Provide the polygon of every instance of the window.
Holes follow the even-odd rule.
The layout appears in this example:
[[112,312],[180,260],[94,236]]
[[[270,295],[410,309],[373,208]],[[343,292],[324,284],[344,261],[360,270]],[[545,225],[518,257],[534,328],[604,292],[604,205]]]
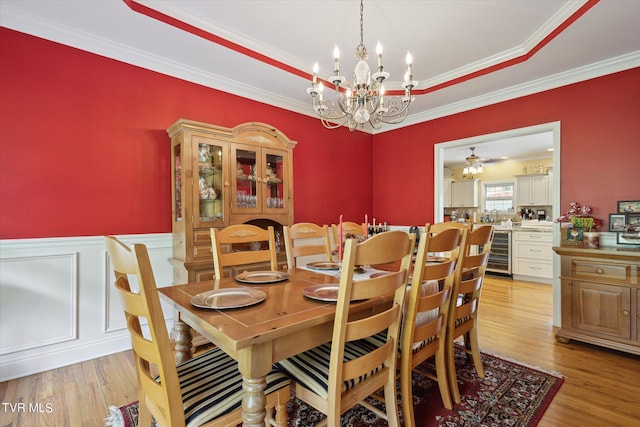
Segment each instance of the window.
[[514,182],[503,182],[501,183],[484,183],[484,211],[490,211],[494,210],[505,211],[513,210]]

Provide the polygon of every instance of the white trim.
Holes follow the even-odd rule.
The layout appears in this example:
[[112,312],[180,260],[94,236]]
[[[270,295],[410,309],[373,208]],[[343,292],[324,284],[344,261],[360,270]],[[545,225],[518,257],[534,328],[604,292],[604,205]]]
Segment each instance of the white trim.
[[[553,135],[553,154],[552,158],[553,172],[552,218],[558,218],[560,210],[560,178],[561,174],[560,153],[561,126],[560,122],[550,122],[537,125],[466,138],[438,143],[434,144],[434,222],[443,222],[444,215],[443,211],[444,205],[442,190],[444,183],[443,173],[444,169],[444,151],[448,148],[472,146],[476,146],[481,143],[500,139],[505,139],[514,137],[551,131]],[[553,326],[560,326],[561,321],[560,288],[559,274],[560,268],[560,257],[554,253],[553,262]],[[553,246],[560,246],[559,227],[553,227]]]

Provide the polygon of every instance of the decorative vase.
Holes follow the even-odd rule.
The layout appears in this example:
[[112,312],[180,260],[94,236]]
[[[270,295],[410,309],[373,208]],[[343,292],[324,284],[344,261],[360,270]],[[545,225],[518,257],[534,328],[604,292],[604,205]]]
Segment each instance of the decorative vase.
[[594,232],[588,231],[590,232],[583,232],[583,243],[585,248],[591,249],[595,249],[599,248],[599,232]]

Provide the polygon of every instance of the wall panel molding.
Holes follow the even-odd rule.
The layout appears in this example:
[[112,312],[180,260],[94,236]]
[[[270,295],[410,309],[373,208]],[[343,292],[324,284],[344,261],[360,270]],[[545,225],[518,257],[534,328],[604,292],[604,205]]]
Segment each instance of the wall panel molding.
[[[0,382],[130,349],[130,340],[117,294],[113,289],[113,276],[102,236],[0,240]],[[139,243],[147,244],[158,287],[172,284],[172,268],[168,261],[172,254],[171,233],[117,236],[126,244]],[[173,311],[164,305],[167,324],[170,329],[173,322]]]

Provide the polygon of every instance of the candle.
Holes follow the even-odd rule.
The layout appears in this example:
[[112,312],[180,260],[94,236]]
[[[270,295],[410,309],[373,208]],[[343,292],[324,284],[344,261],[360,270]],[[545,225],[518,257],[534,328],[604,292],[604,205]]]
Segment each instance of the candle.
[[317,74],[319,70],[319,67],[317,62],[316,62],[313,67],[313,76],[312,83],[315,84],[317,83]]
[[343,216],[341,213],[339,220],[339,240],[338,244],[339,256],[339,260],[342,261],[343,257]]
[[382,47],[380,42],[378,41],[376,48],[376,52],[378,56],[378,69],[381,71],[383,69],[382,62]]
[[368,216],[369,215],[365,214],[365,222],[364,220],[365,228],[365,237],[368,237]]
[[333,52],[334,56],[334,73],[336,76],[339,75],[339,59],[340,53],[338,48],[337,45],[336,45]]

